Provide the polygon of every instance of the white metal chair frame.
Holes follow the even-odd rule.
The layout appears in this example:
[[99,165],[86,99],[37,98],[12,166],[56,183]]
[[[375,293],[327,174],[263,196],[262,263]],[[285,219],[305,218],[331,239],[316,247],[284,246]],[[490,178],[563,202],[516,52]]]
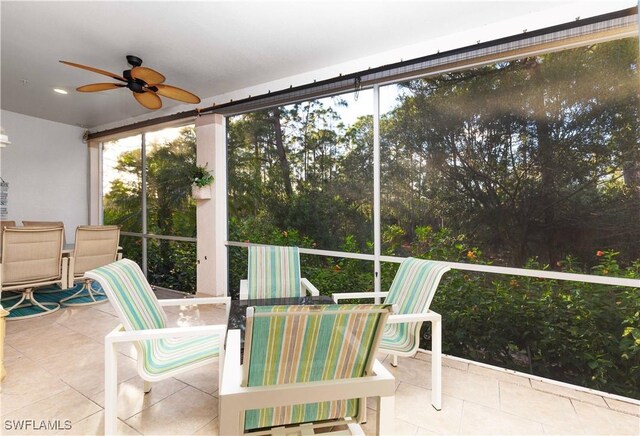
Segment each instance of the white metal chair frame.
[[[440,411],[442,406],[442,332],[441,315],[433,311],[428,309],[429,304],[427,304],[427,309],[423,313],[407,314],[391,314],[387,320],[387,324],[413,323],[417,322],[421,323],[426,321],[431,323],[431,353],[432,359],[431,364],[432,372],[431,376],[432,380],[432,405],[436,410]],[[355,292],[349,293],[332,294],[333,300],[338,304],[340,300],[347,299],[366,299],[370,298],[379,299],[383,299],[387,297],[390,292]],[[384,349],[379,349],[380,352],[387,353],[393,356],[392,366],[397,367],[397,356],[408,357],[415,355],[419,347],[419,340],[415,344],[409,351],[403,352],[395,351]]]
[[[427,312],[419,314],[393,314],[388,317],[387,324],[422,322],[431,322],[431,353],[432,359],[431,363],[432,371],[432,405],[436,410],[440,411],[442,407],[441,403],[442,391],[441,371],[442,363],[442,344],[441,315],[433,311],[429,310]],[[367,292],[365,293],[355,293],[333,294],[334,301],[339,302],[340,299],[371,298],[384,298],[389,292]],[[397,352],[388,352],[393,358],[392,366],[397,366],[397,356],[406,357],[411,357],[417,353],[417,345],[413,351],[401,353]],[[380,349],[380,353],[388,351]]]
[[[244,411],[248,410],[308,403],[372,397],[377,398],[377,434],[392,434],[394,420],[395,394],[395,377],[375,358],[370,375],[357,378],[263,386],[243,386],[246,375],[244,364],[240,364],[241,348],[240,330],[234,329],[228,331],[224,364],[224,372],[219,389],[220,425],[220,435],[249,434],[253,436],[260,436],[270,434],[288,434],[293,429],[279,427],[274,429],[244,433]],[[313,434],[315,428],[347,424],[350,434],[364,435],[358,423],[351,420],[339,422],[309,423],[297,426],[301,434]],[[346,434],[342,432],[333,434]]]
[[[117,414],[117,356],[116,343],[133,342],[138,352],[137,366],[139,375],[144,381],[144,392],[148,393],[151,389],[151,383],[172,377],[176,375],[202,366],[211,363],[215,358],[207,359],[171,370],[159,375],[149,374],[144,367],[144,360],[138,342],[144,340],[193,337],[212,336],[219,336],[220,351],[218,356],[219,366],[219,383],[221,383],[225,351],[223,346],[226,332],[226,325],[212,325],[139,330],[133,331],[126,331],[121,323],[105,337],[105,435],[116,434]],[[178,299],[157,300],[160,306],[192,305],[207,304],[225,304],[227,318],[230,310],[230,297],[212,297],[208,298]]]
[[[307,292],[310,296],[319,296],[319,291],[308,279],[304,278],[300,278],[300,284],[302,290]],[[242,300],[248,300],[248,280],[242,278],[240,285],[240,294],[239,298]]]

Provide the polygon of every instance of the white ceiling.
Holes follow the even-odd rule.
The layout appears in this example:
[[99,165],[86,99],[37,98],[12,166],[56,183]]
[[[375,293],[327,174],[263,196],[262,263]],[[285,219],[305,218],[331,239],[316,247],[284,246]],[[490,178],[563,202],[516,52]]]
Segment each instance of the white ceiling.
[[[142,58],[145,66],[156,69],[166,76],[168,84],[184,88],[198,95],[204,100],[200,106],[223,102],[215,99],[238,94],[238,90],[260,89],[259,84],[283,85],[282,79],[293,76],[326,79],[316,74],[350,73],[355,71],[326,68],[339,65],[349,68],[349,61],[364,58],[371,60],[376,53],[386,53],[434,39],[533,14],[554,16],[559,4],[566,6],[568,2],[519,2],[353,1],[167,2],[19,2],[2,0],[0,5],[1,25],[1,109],[92,129],[194,108],[163,97],[163,110],[153,113],[140,106],[125,88],[96,93],[78,93],[73,89],[84,84],[111,81],[107,77],[61,64],[57,60],[67,60],[120,74],[128,67],[124,55],[132,54]],[[613,10],[622,9],[633,1],[608,1],[606,8]],[[69,95],[58,95],[52,91],[56,87],[68,90]]]

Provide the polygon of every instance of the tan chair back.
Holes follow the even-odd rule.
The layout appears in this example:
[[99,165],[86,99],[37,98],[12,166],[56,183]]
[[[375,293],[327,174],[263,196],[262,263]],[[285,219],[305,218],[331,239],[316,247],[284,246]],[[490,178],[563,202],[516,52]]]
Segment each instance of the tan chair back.
[[9,285],[44,283],[60,280],[62,276],[61,262],[64,231],[62,227],[52,228],[39,228],[16,227],[5,229],[2,245],[2,286]]
[[0,220],[0,249],[2,245],[2,244],[4,228],[7,227],[15,227],[16,225],[16,221]]
[[26,221],[22,221],[24,227],[64,227],[64,223],[61,221]]
[[79,226],[76,230],[75,245],[74,256],[73,254],[74,265],[73,269],[74,277],[83,276],[85,272],[117,261],[116,260],[119,242],[120,230],[119,226]]
[[[22,221],[23,226],[28,227],[45,227],[49,228],[56,227],[62,227],[64,231],[64,222],[60,221],[26,221]],[[63,231],[63,245],[66,244],[66,239]]]

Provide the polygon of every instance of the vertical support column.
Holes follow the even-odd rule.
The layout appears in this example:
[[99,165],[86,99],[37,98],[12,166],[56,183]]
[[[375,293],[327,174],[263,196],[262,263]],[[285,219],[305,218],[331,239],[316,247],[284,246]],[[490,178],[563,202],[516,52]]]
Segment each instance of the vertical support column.
[[[374,105],[373,120],[373,174],[374,178],[373,183],[373,211],[374,241],[374,269],[375,273],[374,280],[374,292],[381,292],[381,268],[380,263],[381,247],[380,195],[380,109],[379,86],[374,84],[373,93],[373,101]],[[380,303],[379,298],[376,298],[376,303]]]
[[208,200],[197,200],[197,291],[209,294],[227,296],[228,267],[226,242],[227,238],[227,177],[226,140],[226,120],[224,116],[217,114],[199,116],[195,121],[197,144],[197,165],[205,165],[212,172],[215,178],[212,188],[212,198]]
[[143,235],[141,248],[142,271],[146,277],[148,273],[148,240],[146,236],[148,232],[147,225],[147,174],[146,151],[146,137],[145,133],[142,133],[141,138],[141,184],[142,188],[141,191],[141,206],[142,210],[141,219],[141,229]]
[[87,186],[89,187],[87,194],[88,208],[88,224],[93,225],[97,225],[102,224],[102,184],[101,143],[97,141],[90,141],[88,144],[89,172],[87,176],[88,180]]

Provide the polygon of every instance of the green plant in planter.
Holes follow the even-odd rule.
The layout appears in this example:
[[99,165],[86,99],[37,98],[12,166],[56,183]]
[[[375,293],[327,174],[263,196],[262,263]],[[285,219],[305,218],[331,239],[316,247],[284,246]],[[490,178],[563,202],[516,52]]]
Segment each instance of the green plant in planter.
[[214,176],[207,170],[206,165],[202,166],[197,164],[192,171],[191,176],[192,184],[199,187],[203,187],[212,184],[214,180]]

